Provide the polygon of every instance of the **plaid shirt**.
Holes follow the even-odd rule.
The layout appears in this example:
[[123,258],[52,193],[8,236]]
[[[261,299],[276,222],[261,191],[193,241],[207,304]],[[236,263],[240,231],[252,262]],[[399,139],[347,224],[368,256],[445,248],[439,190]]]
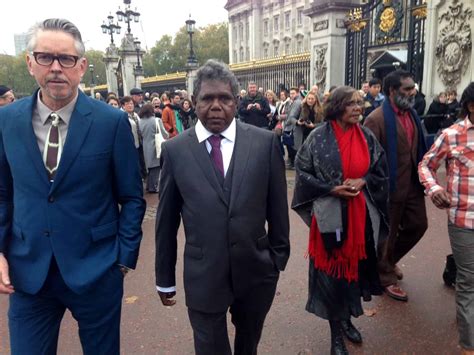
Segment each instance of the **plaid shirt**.
[[448,211],[449,221],[459,227],[470,229],[474,229],[474,126],[468,118],[466,119],[444,130],[424,157],[419,165],[418,170],[421,183],[424,185],[426,194],[431,197],[435,191],[444,189],[438,184],[436,172],[444,158],[446,160],[447,182],[447,192],[451,198],[451,205]]

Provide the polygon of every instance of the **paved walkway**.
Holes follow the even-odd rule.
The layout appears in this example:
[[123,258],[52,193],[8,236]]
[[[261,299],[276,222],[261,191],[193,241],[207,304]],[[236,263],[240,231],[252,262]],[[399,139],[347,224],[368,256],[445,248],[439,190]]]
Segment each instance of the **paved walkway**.
[[[348,345],[351,354],[458,354],[454,298],[454,291],[443,286],[441,275],[449,249],[445,212],[438,210],[427,200],[429,226],[428,232],[414,250],[401,261],[400,265],[405,275],[402,284],[409,294],[409,303],[397,302],[385,296],[377,297],[364,307],[376,313],[371,316],[362,316],[354,322],[364,336],[363,346]],[[177,267],[178,290],[177,303],[173,308],[163,307],[159,301],[154,288],[154,218],[156,211],[157,195],[146,195],[148,207],[143,226],[144,236],[137,270],[127,276],[123,308],[121,345],[123,354],[193,354],[192,333],[187,316],[182,285],[182,253],[184,236],[181,228],[179,236],[179,255]],[[281,276],[273,307],[268,315],[259,350],[260,354],[328,354],[330,345],[329,327],[327,323],[304,310],[307,294],[307,262],[303,257],[306,248],[308,230],[295,213],[290,212],[292,253],[286,270]],[[82,354],[75,322],[68,312],[62,324],[58,354]],[[8,306],[8,297],[0,297],[0,354],[9,354],[9,346],[6,314]],[[294,173],[289,171],[289,198],[291,199]],[[229,321],[229,332],[233,335],[232,325]]]

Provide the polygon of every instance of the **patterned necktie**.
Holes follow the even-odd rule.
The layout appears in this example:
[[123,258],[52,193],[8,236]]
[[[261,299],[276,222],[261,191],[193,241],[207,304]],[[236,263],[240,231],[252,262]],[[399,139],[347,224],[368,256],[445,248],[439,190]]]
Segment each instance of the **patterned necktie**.
[[53,181],[56,172],[59,164],[60,158],[62,151],[62,142],[59,130],[60,116],[53,112],[49,117],[51,121],[51,125],[46,139],[45,147],[43,155],[45,166],[47,170],[50,181]]
[[223,158],[222,153],[220,148],[222,137],[223,136],[217,136],[213,135],[208,138],[208,140],[212,148],[210,153],[213,163],[217,170],[221,173],[223,177],[225,177],[224,172]]

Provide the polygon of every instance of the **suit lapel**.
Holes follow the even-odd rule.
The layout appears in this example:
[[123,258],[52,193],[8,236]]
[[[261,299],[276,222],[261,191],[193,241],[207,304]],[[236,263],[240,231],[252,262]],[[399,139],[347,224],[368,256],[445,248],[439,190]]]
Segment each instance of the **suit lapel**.
[[68,170],[78,154],[88,133],[92,123],[91,110],[86,97],[80,91],[79,94],[76,105],[71,117],[69,124],[67,137],[60,160],[57,173],[51,187],[50,194],[54,191],[64,178]]
[[219,182],[215,173],[215,170],[209,154],[206,147],[205,142],[199,143],[194,128],[187,131],[191,139],[189,139],[190,149],[202,171],[211,185],[216,191],[223,202],[228,206],[228,202],[225,197],[222,185]]
[[231,209],[235,201],[237,196],[246,171],[250,153],[252,146],[252,142],[248,128],[236,121],[236,136],[233,154],[234,165],[233,168],[232,185],[231,192],[230,205]]
[[38,173],[42,181],[49,185],[49,181],[46,170],[37,141],[36,136],[34,132],[32,122],[33,108],[36,102],[37,96],[37,90],[32,96],[26,99],[26,103],[18,113],[18,117],[17,119],[20,125],[20,132],[19,136],[27,150],[29,154],[34,166]]

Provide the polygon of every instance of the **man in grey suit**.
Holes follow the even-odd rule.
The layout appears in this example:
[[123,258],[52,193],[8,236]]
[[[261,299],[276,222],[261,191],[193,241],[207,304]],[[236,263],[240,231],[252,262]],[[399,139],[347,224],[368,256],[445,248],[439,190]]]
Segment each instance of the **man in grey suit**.
[[177,254],[177,231],[182,217],[186,236],[184,255],[184,284],[186,303],[193,332],[196,354],[231,354],[231,349],[227,332],[226,314],[229,309],[236,332],[234,348],[236,354],[256,354],[265,318],[272,304],[280,271],[284,269],[289,256],[289,224],[285,173],[277,136],[273,133],[234,120],[237,105],[238,84],[234,75],[220,62],[209,60],[198,72],[194,87],[198,122],[195,127],[163,144],[162,165],[156,226],[156,285],[163,305],[173,305],[176,288],[175,269]]
[[287,147],[288,157],[287,167],[290,169],[294,169],[294,162],[297,152],[294,146],[294,131],[296,123],[299,118],[301,110],[301,97],[297,88],[290,88],[290,98],[291,102],[290,107],[288,111],[287,117],[284,123],[284,127],[282,139],[283,144]]

